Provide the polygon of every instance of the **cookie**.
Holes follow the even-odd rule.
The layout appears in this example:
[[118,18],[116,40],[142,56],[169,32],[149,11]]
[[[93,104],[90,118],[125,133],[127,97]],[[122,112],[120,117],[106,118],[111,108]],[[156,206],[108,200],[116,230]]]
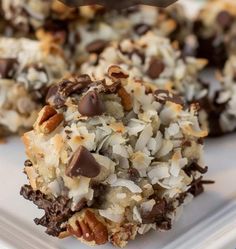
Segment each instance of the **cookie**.
[[143,234],[152,229],[157,230],[169,230],[185,204],[203,191],[203,184],[210,182],[202,180],[203,175],[207,170],[203,158],[203,138],[207,135],[206,131],[200,129],[195,105],[185,109],[181,98],[166,90],[157,90],[153,93],[142,81],[132,78],[118,66],[112,66],[103,74],[109,76],[102,79],[96,79],[86,74],[70,77],[61,81],[50,88],[47,98],[47,105],[40,111],[33,130],[24,134],[23,139],[26,148],[27,158],[24,170],[29,180],[29,184],[22,187],[21,194],[46,212],[41,219],[35,219],[35,223],[46,227],[46,233],[61,238],[68,236],[74,236],[84,243],[91,245],[97,245],[104,244],[109,241],[116,246],[123,247],[138,234]]
[[136,6],[126,9],[118,11],[116,10],[111,10],[107,11],[103,8],[91,6],[80,7],[79,10],[80,14],[78,19],[74,22],[70,22],[67,43],[67,48],[69,46],[79,66],[81,62],[86,61],[88,54],[97,53],[101,53],[108,44],[113,41],[118,41],[128,37],[134,39],[138,38],[150,31],[162,36],[170,37],[172,41],[177,40],[182,45],[187,34],[190,33],[191,28],[183,9],[181,6],[177,4],[166,9],[162,9],[149,6]]
[[88,73],[95,77],[101,79],[107,75],[103,75],[111,65],[118,65],[132,77],[145,82],[154,84],[153,88],[163,89],[171,91],[178,95],[181,95],[185,98],[186,102],[191,102],[198,99],[200,95],[204,97],[207,93],[198,77],[199,72],[204,68],[207,63],[206,59],[198,59],[191,57],[182,58],[180,50],[175,48],[171,43],[169,39],[159,36],[152,32],[148,32],[148,33],[135,40],[131,39],[125,39],[119,42],[114,42],[106,47],[103,52],[97,55],[93,54],[86,62],[82,64],[80,69],[81,73]]
[[236,14],[236,2],[233,0],[227,0],[223,1],[219,0],[211,0],[206,3],[203,8],[200,12],[198,17],[194,25],[194,34],[197,36],[199,45],[198,44],[197,54],[198,56],[207,58],[210,61],[211,65],[223,68],[224,64],[229,56],[236,53]]
[[57,45],[46,42],[44,43],[23,38],[21,39],[7,38],[1,37],[0,40],[0,126],[1,134],[18,133],[23,130],[32,128],[38,113],[44,103],[45,96],[47,89],[54,81],[61,78],[67,70],[68,66],[64,58],[63,53],[57,46]]
[[30,1],[26,0],[22,1],[13,1],[3,0],[2,4],[4,16],[22,35],[29,37],[35,37],[41,41],[42,36],[50,36],[52,40],[62,46],[70,58],[74,58],[75,62],[78,66],[87,59],[88,55],[92,53],[99,53],[112,41],[118,41],[127,37],[135,39],[138,38],[151,30],[156,34],[167,37],[168,36],[173,41],[177,40],[181,46],[184,44],[185,38],[191,31],[190,24],[181,5],[176,4],[166,9],[157,8],[149,6],[137,6],[122,10],[111,10],[107,11],[103,8],[98,6],[85,6],[78,8],[71,8],[66,6],[57,0],[43,1],[36,0]]
[[20,0],[22,1],[14,0],[10,1],[6,0],[2,0],[1,5],[3,10],[4,18],[10,22],[14,27],[20,30],[22,34],[27,34],[36,30],[39,28],[49,25],[53,23],[58,23],[59,27],[64,22],[72,19],[77,18],[78,10],[77,8],[72,8],[68,7],[57,0],[50,0],[46,1],[36,0]]

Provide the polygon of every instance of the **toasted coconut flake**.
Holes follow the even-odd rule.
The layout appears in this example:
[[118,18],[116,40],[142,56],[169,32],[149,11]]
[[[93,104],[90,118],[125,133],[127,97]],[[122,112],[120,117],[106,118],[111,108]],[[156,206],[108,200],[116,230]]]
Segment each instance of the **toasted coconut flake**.
[[161,165],[159,166],[152,167],[152,169],[148,172],[148,176],[151,180],[152,184],[154,184],[158,183],[159,180],[170,177],[170,175],[168,165],[162,166]]
[[140,222],[138,223],[142,223],[142,219],[138,209],[136,206],[134,206],[133,211],[133,218],[134,220]]
[[99,214],[104,217],[114,222],[119,223],[123,220],[123,217],[124,209],[121,208],[117,205],[110,208],[103,210],[99,210]]
[[125,187],[129,189],[132,193],[142,193],[142,189],[132,181],[131,180],[121,179],[117,179],[116,182],[112,183],[111,186],[114,187]]
[[150,200],[149,200],[145,202],[144,201],[141,205],[141,210],[145,213],[147,213],[151,212],[151,209],[152,211],[153,207],[156,203],[157,202],[153,199],[152,199]]

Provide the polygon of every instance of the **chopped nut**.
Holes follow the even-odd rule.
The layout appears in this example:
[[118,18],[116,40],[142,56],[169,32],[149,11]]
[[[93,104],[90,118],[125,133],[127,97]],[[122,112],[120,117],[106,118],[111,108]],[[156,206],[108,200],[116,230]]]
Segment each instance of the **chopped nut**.
[[121,102],[123,106],[125,111],[129,111],[131,110],[133,106],[132,99],[131,97],[123,87],[122,87],[118,90],[118,94],[121,99]]
[[82,233],[84,241],[85,240],[89,242],[93,241],[94,239],[94,235],[89,226],[84,221],[80,221],[79,223]]
[[88,225],[91,230],[92,231],[94,235],[94,239],[97,245],[105,244],[108,240],[108,232],[106,226],[96,218],[96,216],[89,210],[87,210],[85,214],[85,223],[86,221]]
[[64,118],[62,114],[58,113],[57,113],[55,109],[48,105],[41,110],[36,121],[34,125],[34,128],[40,132],[45,133],[43,134],[48,134],[55,130],[63,120]]
[[89,210],[86,210],[84,214],[83,219],[77,220],[72,224],[74,225],[70,225],[67,227],[67,231],[72,235],[77,236],[75,237],[80,238],[82,237],[85,241],[89,242],[93,242],[97,245],[105,244],[108,240],[108,232],[106,227],[102,222],[98,220],[93,212]]
[[119,80],[126,79],[130,76],[125,72],[120,67],[116,65],[113,65],[109,67],[108,71],[108,75],[111,79],[115,80]]

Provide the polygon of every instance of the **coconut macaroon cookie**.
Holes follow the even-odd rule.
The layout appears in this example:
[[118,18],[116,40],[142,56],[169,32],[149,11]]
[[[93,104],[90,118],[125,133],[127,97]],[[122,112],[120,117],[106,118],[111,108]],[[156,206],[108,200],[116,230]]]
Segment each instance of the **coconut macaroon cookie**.
[[236,53],[236,14],[236,0],[210,0],[205,4],[198,17],[195,23],[194,32],[197,35],[199,44],[198,52],[198,56],[208,58],[211,64],[219,67],[223,67],[225,62],[230,55]]
[[21,30],[23,34],[28,33],[33,30],[35,30],[48,24],[52,22],[57,22],[69,20],[77,18],[78,10],[77,8],[70,8],[63,4],[58,0],[48,0],[44,1],[40,0],[1,0],[0,4],[3,10],[3,13],[6,20],[10,21],[12,25]]
[[64,58],[61,50],[54,44],[44,43],[27,39],[18,39],[1,37],[0,40],[0,132],[1,136],[10,133],[14,133],[31,128],[36,119],[38,111],[40,110],[43,104],[47,89],[54,81],[60,79],[68,69],[68,66]]
[[231,56],[227,61],[221,75],[218,77],[221,84],[220,88],[215,94],[212,102],[208,109],[208,114],[211,119],[211,123],[208,125],[211,125],[215,135],[221,135],[230,132],[235,131],[236,127],[236,110],[235,112],[236,104],[236,56]]
[[169,39],[157,35],[151,31],[137,39],[124,39],[119,42],[114,42],[105,48],[103,52],[99,54],[92,54],[86,62],[82,64],[80,69],[81,73],[87,73],[97,79],[102,79],[107,76],[106,71],[112,65],[119,65],[124,71],[128,72],[131,78],[154,84],[153,88],[165,89],[173,92],[178,95],[182,95],[186,102],[190,102],[195,101],[203,97],[208,95],[208,89],[207,91],[198,78],[199,72],[204,68],[207,63],[206,59],[199,59],[191,57],[182,58],[181,51],[172,45]]
[[71,23],[70,28],[69,40],[77,55],[78,64],[84,59],[81,55],[87,56],[88,53],[101,53],[110,41],[118,41],[127,37],[135,39],[145,34],[151,30],[156,34],[161,36],[168,37],[172,40],[177,40],[182,45],[186,36],[190,33],[191,29],[190,24],[187,20],[184,10],[181,5],[176,4],[165,9],[142,5],[122,10],[111,10],[107,11],[101,8],[88,6],[82,7],[80,9],[80,18],[77,22]]
[[107,78],[102,80],[94,80],[88,75],[80,75],[63,80],[50,88],[47,98],[48,104],[40,111],[33,130],[23,136],[27,157],[24,170],[29,180],[29,184],[22,187],[21,194],[46,212],[41,219],[35,219],[35,223],[46,227],[46,233],[59,237],[74,236],[84,243],[91,245],[100,245],[109,241],[116,246],[123,247],[138,234],[143,234],[152,229],[163,230],[169,230],[185,204],[203,191],[203,184],[209,182],[202,180],[203,174],[207,172],[203,159],[203,139],[208,133],[199,128],[197,112],[194,104],[188,109],[184,108],[181,98],[165,90],[156,90],[154,94],[142,81],[136,81],[116,65],[108,69]]

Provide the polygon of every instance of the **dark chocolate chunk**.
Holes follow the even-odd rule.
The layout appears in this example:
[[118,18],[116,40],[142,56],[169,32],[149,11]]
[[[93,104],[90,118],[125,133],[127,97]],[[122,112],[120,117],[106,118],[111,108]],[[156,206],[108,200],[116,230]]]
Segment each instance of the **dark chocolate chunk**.
[[11,78],[13,75],[16,69],[17,61],[16,59],[12,58],[0,58],[0,78]]
[[214,181],[208,180],[202,180],[202,177],[201,177],[197,179],[194,179],[192,183],[191,182],[191,186],[188,191],[190,193],[195,197],[196,197],[202,193],[204,192],[204,184],[214,184]]
[[233,21],[233,17],[231,15],[228,11],[224,11],[224,10],[220,12],[219,13],[217,16],[217,21],[220,26],[225,29],[229,28]]
[[151,26],[147,24],[143,23],[139,24],[138,24],[134,26],[134,29],[136,33],[140,36],[141,36],[147,33],[151,28]]
[[41,225],[47,228],[46,233],[53,236],[59,236],[61,232],[67,231],[66,230],[66,228],[65,223],[71,218],[74,213],[70,208],[71,204],[71,200],[66,197],[62,196],[56,198],[54,197],[48,197],[38,190],[34,191],[31,186],[27,185],[24,185],[21,189],[20,194],[26,199],[31,201],[36,205],[37,205],[39,209],[43,209],[45,211],[45,215],[41,218],[39,219],[37,218],[34,220],[37,225]]
[[97,115],[101,115],[105,112],[105,108],[104,104],[101,99],[99,93],[98,93],[95,91],[89,91],[86,95],[82,97],[78,105],[78,109],[81,115],[92,117]]
[[86,49],[88,53],[94,53],[99,54],[103,52],[103,51],[106,47],[108,43],[108,42],[104,40],[103,40],[100,39],[96,40],[90,43],[86,46]]
[[89,178],[93,178],[100,174],[100,165],[98,164],[93,156],[84,146],[80,146],[76,151],[72,157],[66,170],[66,175],[70,177],[84,176]]
[[175,103],[175,104],[184,105],[182,98],[180,96],[173,94],[170,92],[166,90],[159,89],[155,91],[154,95],[157,101],[163,104],[164,104],[168,101]]
[[152,58],[150,62],[149,67],[147,72],[148,76],[152,79],[157,79],[164,70],[165,69],[165,65],[161,60],[156,58]]
[[207,173],[208,169],[208,167],[204,167],[203,169],[200,165],[195,162],[191,163],[189,166],[185,166],[183,169],[188,176],[191,176],[192,174],[192,172],[196,172],[196,171],[202,174],[203,174]]
[[224,39],[224,36],[223,36],[216,34],[211,37],[207,38],[206,38],[200,35],[198,35],[198,41],[199,45],[197,49],[197,57],[204,58],[208,59],[210,63],[211,66],[215,66],[221,68],[223,67],[228,57],[227,54],[227,50]]

